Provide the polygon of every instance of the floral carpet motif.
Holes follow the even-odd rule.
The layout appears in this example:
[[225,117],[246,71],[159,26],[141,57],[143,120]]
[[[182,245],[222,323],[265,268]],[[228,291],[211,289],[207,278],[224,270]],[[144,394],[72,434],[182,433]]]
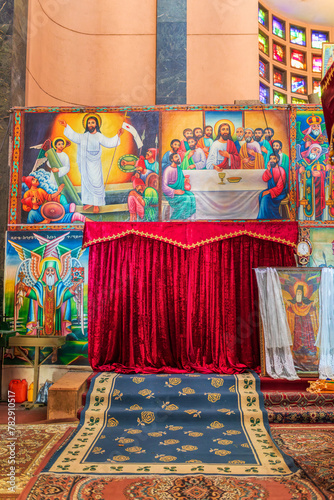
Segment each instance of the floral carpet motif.
[[282,406],[274,405],[276,406],[266,407],[270,424],[327,424],[325,423],[334,424],[334,407],[319,407],[310,405],[304,407],[300,407],[292,405]]
[[124,500],[225,500],[325,500],[326,496],[301,473],[297,473],[290,477],[261,478],[257,477],[242,478],[215,476],[149,477],[123,478],[115,478],[108,476],[97,477],[76,475],[61,476],[54,474],[43,474],[39,475],[35,484],[21,495],[19,500],[99,500],[103,499]]
[[0,498],[7,498],[10,494],[8,480],[11,464],[13,459],[10,453],[9,443],[15,443],[15,495],[20,493],[34,474],[44,458],[52,448],[64,435],[67,430],[76,427],[76,423],[66,424],[35,425],[23,424],[19,424],[15,426],[15,436],[9,434],[7,425],[0,425]]
[[334,423],[334,393],[328,394],[306,392],[306,390],[293,390],[287,391],[271,390],[264,393],[264,404],[268,414],[269,423],[289,424],[287,423],[302,424],[306,424],[310,423],[315,424]]
[[277,425],[271,429],[273,437],[280,448],[293,457],[300,466],[327,495],[329,499],[334,499],[334,425],[324,425],[320,426],[316,425]]
[[253,373],[234,375],[220,375],[184,374],[173,376],[167,374],[155,375],[130,375],[107,373],[100,373],[94,377],[90,386],[86,404],[77,433],[54,455],[42,473],[108,475],[122,476],[169,475],[177,474],[190,475],[200,475],[211,474],[233,476],[289,476],[298,470],[292,459],[281,452],[272,440],[266,413],[263,406],[263,397],[259,390],[259,378]]
[[264,393],[264,401],[265,407],[280,406],[285,407],[290,406],[290,407],[294,406],[299,407],[314,406],[320,408],[329,408],[333,409],[334,403],[334,393],[329,394],[317,393],[313,393],[305,391],[293,391],[285,392],[275,391],[272,391]]

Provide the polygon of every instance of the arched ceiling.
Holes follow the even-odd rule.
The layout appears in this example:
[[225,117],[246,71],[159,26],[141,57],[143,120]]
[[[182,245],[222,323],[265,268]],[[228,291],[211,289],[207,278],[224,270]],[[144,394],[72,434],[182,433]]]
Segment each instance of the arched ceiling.
[[328,27],[334,27],[334,0],[264,0],[264,4],[271,8],[278,13],[281,13],[282,15],[291,19],[309,24],[318,25],[322,25]]

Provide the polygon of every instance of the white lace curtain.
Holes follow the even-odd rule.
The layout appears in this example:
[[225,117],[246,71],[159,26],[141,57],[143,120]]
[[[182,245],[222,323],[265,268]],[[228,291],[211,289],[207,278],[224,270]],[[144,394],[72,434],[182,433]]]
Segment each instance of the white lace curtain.
[[273,378],[282,378],[292,380],[298,379],[294,365],[291,350],[292,340],[290,330],[288,324],[278,275],[276,269],[270,268],[264,269],[255,269],[259,292],[259,298],[260,310],[263,327],[265,346],[266,370],[269,376]]
[[330,379],[334,378],[334,269],[330,268],[323,268],[321,274],[321,279],[319,291],[320,315],[319,330],[316,342],[316,345],[319,349],[319,378],[323,379],[330,378]]

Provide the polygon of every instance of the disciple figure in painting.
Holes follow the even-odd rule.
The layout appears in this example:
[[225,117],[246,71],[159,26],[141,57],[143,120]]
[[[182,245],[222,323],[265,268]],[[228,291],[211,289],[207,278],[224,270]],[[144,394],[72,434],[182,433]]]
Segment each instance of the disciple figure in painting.
[[188,139],[191,137],[193,137],[193,133],[192,129],[188,128],[185,128],[183,132],[184,139],[182,141],[181,139],[180,147],[178,151],[179,154],[182,161],[186,152],[190,150],[188,143]]
[[316,356],[317,350],[315,343],[319,325],[318,311],[312,296],[310,298],[306,297],[313,291],[306,282],[297,281],[293,287],[295,294],[293,298],[289,299],[286,303],[286,309],[288,322],[293,339],[293,347],[292,347],[294,358],[299,365],[306,363]]
[[270,127],[268,127],[264,129],[264,134],[265,138],[270,144],[273,148],[273,137],[275,133],[274,129]]
[[180,166],[180,161],[178,153],[174,153],[170,155],[170,164],[163,173],[162,184],[162,190],[172,210],[171,219],[176,220],[188,219],[190,217],[196,212],[196,202],[194,194],[189,191],[189,183],[186,182],[186,179]]
[[197,127],[193,129],[193,136],[196,140],[197,141],[201,138],[203,137],[203,130],[199,127]]
[[[181,143],[178,139],[173,139],[170,144],[171,149],[164,154],[162,158],[161,169],[162,167],[162,172],[170,165],[170,161],[169,158],[172,153],[177,153],[180,147]],[[181,161],[181,157],[179,156],[180,161]]]
[[285,172],[286,176],[286,179],[289,179],[289,156],[282,152],[282,148],[283,144],[280,140],[273,140],[272,143],[273,152],[278,156],[279,160],[279,166],[283,168]]
[[265,167],[264,160],[259,142],[255,141],[255,134],[253,128],[246,128],[244,135],[245,142],[240,149],[241,169],[264,169]]
[[258,219],[281,219],[282,217],[279,212],[280,203],[287,196],[286,181],[286,175],[284,169],[279,166],[279,158],[275,153],[271,153],[269,159],[267,168],[262,177],[263,181],[268,182],[268,188],[260,193],[259,200],[259,210]]
[[266,166],[267,165],[269,161],[269,157],[272,152],[273,152],[272,147],[269,141],[268,142],[264,136],[264,130],[261,128],[256,128],[254,132],[254,138],[260,145],[262,154],[264,158],[264,162]]
[[120,143],[120,137],[123,132],[122,128],[118,130],[117,134],[111,138],[106,137],[100,132],[101,118],[99,115],[91,115],[84,118],[84,125],[85,129],[84,133],[75,132],[64,120],[59,120],[60,125],[65,126],[64,135],[70,140],[78,145],[77,157],[77,161],[81,177],[81,197],[85,211],[93,206],[93,213],[99,213],[99,207],[105,205],[105,190],[101,158],[102,152],[102,146],[108,148],[116,148]]
[[236,130],[236,135],[237,139],[235,142],[236,147],[239,154],[241,148],[246,142],[244,139],[245,132],[243,127],[238,127]]
[[204,152],[206,157],[208,157],[210,149],[213,143],[212,134],[213,136],[213,130],[212,126],[208,125],[204,127],[204,136],[200,138],[199,139],[197,143],[197,147],[201,148]]
[[182,170],[193,169],[200,170],[205,169],[206,161],[206,157],[204,152],[201,148],[197,147],[197,142],[195,138],[189,138],[188,143],[190,150],[186,152],[180,166]]

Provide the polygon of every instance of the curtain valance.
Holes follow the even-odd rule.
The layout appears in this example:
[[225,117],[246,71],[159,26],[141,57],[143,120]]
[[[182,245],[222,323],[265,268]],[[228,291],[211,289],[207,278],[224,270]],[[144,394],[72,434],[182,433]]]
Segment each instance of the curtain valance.
[[85,225],[83,244],[84,248],[101,243],[125,237],[132,234],[157,240],[174,245],[184,249],[192,249],[206,244],[244,235],[260,239],[283,244],[293,247],[296,245],[298,234],[298,222],[235,222],[174,222],[170,223],[148,222],[135,223],[125,222],[102,222],[88,221]]

